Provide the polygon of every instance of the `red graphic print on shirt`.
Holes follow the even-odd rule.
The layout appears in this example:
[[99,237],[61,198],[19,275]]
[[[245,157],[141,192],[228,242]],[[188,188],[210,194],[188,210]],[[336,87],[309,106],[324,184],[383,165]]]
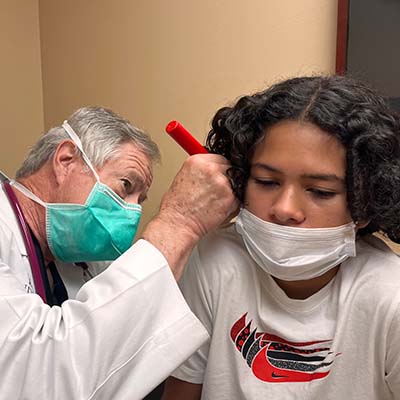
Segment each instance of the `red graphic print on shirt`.
[[246,313],[232,326],[230,334],[231,338],[237,349],[242,355],[245,361],[258,379],[268,382],[305,382],[323,378],[327,376],[334,361],[338,354],[334,354],[330,349],[333,340],[326,340],[307,342],[290,342],[277,336],[266,333],[257,332],[257,327],[251,331],[251,321],[246,323]]

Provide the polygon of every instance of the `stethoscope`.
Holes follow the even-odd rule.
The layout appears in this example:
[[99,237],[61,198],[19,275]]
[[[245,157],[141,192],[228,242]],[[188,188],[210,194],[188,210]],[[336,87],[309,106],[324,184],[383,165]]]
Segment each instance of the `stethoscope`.
[[7,197],[17,219],[27,252],[36,293],[40,296],[45,303],[47,302],[45,288],[41,273],[40,265],[30,232],[21,208],[14,192],[11,187],[9,179],[4,174],[0,172],[0,178],[4,188]]

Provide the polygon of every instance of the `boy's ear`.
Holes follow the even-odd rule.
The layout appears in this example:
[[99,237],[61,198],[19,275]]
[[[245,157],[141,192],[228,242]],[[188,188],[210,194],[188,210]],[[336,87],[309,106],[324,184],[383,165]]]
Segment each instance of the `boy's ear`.
[[356,221],[355,223],[357,231],[359,229],[365,228],[368,225],[370,221],[360,222],[361,221]]

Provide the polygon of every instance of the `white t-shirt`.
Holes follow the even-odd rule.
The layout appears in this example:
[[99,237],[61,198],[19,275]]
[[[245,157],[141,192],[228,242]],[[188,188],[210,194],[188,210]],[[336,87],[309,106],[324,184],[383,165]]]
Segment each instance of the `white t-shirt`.
[[189,305],[206,327],[211,336],[210,340],[172,374],[180,380],[203,384],[202,399],[216,400],[253,399],[340,400],[344,399],[375,400],[400,399],[400,258],[389,250],[380,240],[372,237],[357,242],[357,256],[344,262],[335,278],[317,293],[304,300],[290,299],[268,274],[258,267],[248,254],[239,235],[232,226],[212,234],[202,241],[194,252],[180,284]]

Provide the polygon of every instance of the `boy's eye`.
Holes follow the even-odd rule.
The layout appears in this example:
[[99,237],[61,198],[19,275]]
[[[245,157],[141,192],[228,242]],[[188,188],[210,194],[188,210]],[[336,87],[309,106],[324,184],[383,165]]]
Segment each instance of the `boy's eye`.
[[329,199],[334,197],[335,195],[336,197],[336,192],[324,190],[318,189],[309,189],[309,192],[311,192],[313,196],[322,199]]
[[255,183],[258,185],[268,187],[278,186],[280,184],[277,181],[269,179],[260,179],[254,178]]

